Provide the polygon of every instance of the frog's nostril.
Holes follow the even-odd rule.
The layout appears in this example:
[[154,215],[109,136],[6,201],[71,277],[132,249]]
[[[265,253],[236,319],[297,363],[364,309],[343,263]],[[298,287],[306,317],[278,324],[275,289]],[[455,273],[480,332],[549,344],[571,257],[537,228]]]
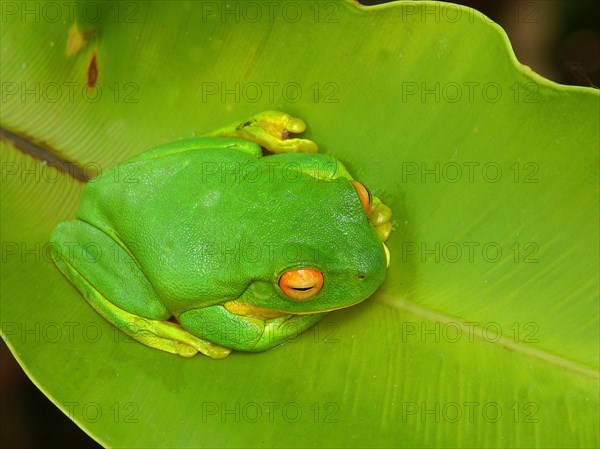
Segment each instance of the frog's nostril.
[[279,285],[284,294],[290,298],[298,300],[303,300],[311,298],[319,292],[323,284],[323,275],[319,270],[313,269],[300,269],[298,270],[292,270],[285,273],[279,278]]
[[360,274],[361,275],[359,275],[356,277],[360,280],[364,280],[365,279],[365,275]]

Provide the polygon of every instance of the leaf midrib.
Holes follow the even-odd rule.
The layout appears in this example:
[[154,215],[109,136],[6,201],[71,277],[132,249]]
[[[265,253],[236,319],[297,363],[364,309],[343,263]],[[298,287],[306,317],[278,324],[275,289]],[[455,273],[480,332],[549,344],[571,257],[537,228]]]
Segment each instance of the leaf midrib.
[[477,338],[489,344],[497,345],[502,348],[516,352],[528,357],[540,360],[546,363],[578,374],[596,380],[600,379],[600,370],[592,368],[577,362],[551,353],[545,350],[527,345],[521,342],[516,342],[504,336],[496,334],[492,340],[489,335],[491,330],[487,329],[484,337],[484,332],[482,327],[476,326],[469,320],[470,325],[466,326],[466,321],[455,317],[393,296],[382,292],[379,292],[374,299],[377,302],[424,318],[430,321],[445,324],[451,324],[458,325],[462,331],[471,333]]
[[59,155],[59,152],[53,149],[48,145],[41,142],[36,142],[29,136],[25,134],[14,132],[4,127],[0,127],[0,139],[12,144],[12,146],[23,153],[28,155],[49,165],[77,180],[83,182],[89,181],[90,177],[88,173],[80,166],[75,162],[67,160]]

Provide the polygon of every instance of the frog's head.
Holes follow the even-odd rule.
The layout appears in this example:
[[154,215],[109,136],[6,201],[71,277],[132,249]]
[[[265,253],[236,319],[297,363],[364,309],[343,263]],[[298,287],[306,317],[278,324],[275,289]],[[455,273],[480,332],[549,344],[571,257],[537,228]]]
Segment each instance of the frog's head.
[[297,193],[291,188],[286,190],[287,201],[277,200],[279,217],[287,217],[286,223],[273,238],[278,238],[280,247],[274,248],[274,257],[266,277],[253,283],[239,300],[244,303],[253,305],[256,310],[263,309],[295,314],[303,314],[335,310],[353,305],[369,297],[383,283],[390,256],[384,242],[391,230],[391,211],[369,192],[367,188],[347,175],[323,182],[308,184],[301,187]]
[[277,308],[295,314],[300,314],[329,311],[347,307],[362,301],[374,293],[384,280],[386,269],[389,263],[389,252],[382,241],[377,245],[370,245],[366,243],[361,247],[354,248],[355,251],[342,251],[338,249],[333,253],[329,253],[322,263],[312,263],[300,264],[290,267],[279,276],[277,284],[279,297],[286,302],[286,306]]

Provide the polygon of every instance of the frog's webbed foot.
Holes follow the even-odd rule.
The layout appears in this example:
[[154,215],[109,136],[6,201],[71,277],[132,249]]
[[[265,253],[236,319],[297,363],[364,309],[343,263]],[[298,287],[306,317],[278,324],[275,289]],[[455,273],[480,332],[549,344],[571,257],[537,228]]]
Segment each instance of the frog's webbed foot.
[[[392,213],[389,207],[382,203],[380,199],[374,196],[371,209],[368,215],[369,220],[374,227],[382,241],[385,242],[388,239],[392,229],[392,222],[391,224]],[[386,254],[387,262],[389,267],[390,255],[389,251],[385,243],[384,243],[384,247]]]
[[266,111],[256,115],[250,119],[242,123],[226,127],[209,134],[213,136],[233,137],[242,138],[252,141],[269,151],[273,153],[318,153],[318,148],[316,143],[308,139],[290,138],[290,134],[303,133],[306,129],[306,124],[302,119],[294,117],[283,112],[275,111]]
[[90,303],[103,317],[116,326],[123,332],[135,340],[147,346],[158,349],[184,357],[192,357],[199,352],[215,359],[225,358],[232,350],[196,337],[177,324],[167,321],[150,319],[132,314],[116,306],[109,301],[99,292],[88,284],[83,293]]
[[220,359],[226,357],[230,354],[231,349],[223,347],[207,341],[198,338],[186,331],[177,324],[166,321],[149,320],[141,317],[135,317],[128,325],[126,329],[120,329],[136,340],[148,346],[185,357],[191,357],[195,355],[199,352],[208,356],[214,359]]

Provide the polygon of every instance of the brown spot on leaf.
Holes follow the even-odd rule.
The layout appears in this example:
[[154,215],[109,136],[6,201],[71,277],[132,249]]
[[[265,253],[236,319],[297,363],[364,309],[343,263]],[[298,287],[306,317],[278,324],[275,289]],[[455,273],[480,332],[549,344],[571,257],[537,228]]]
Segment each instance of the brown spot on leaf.
[[88,65],[87,74],[87,88],[92,89],[96,86],[98,78],[97,56],[95,52],[94,52],[90,61]]

